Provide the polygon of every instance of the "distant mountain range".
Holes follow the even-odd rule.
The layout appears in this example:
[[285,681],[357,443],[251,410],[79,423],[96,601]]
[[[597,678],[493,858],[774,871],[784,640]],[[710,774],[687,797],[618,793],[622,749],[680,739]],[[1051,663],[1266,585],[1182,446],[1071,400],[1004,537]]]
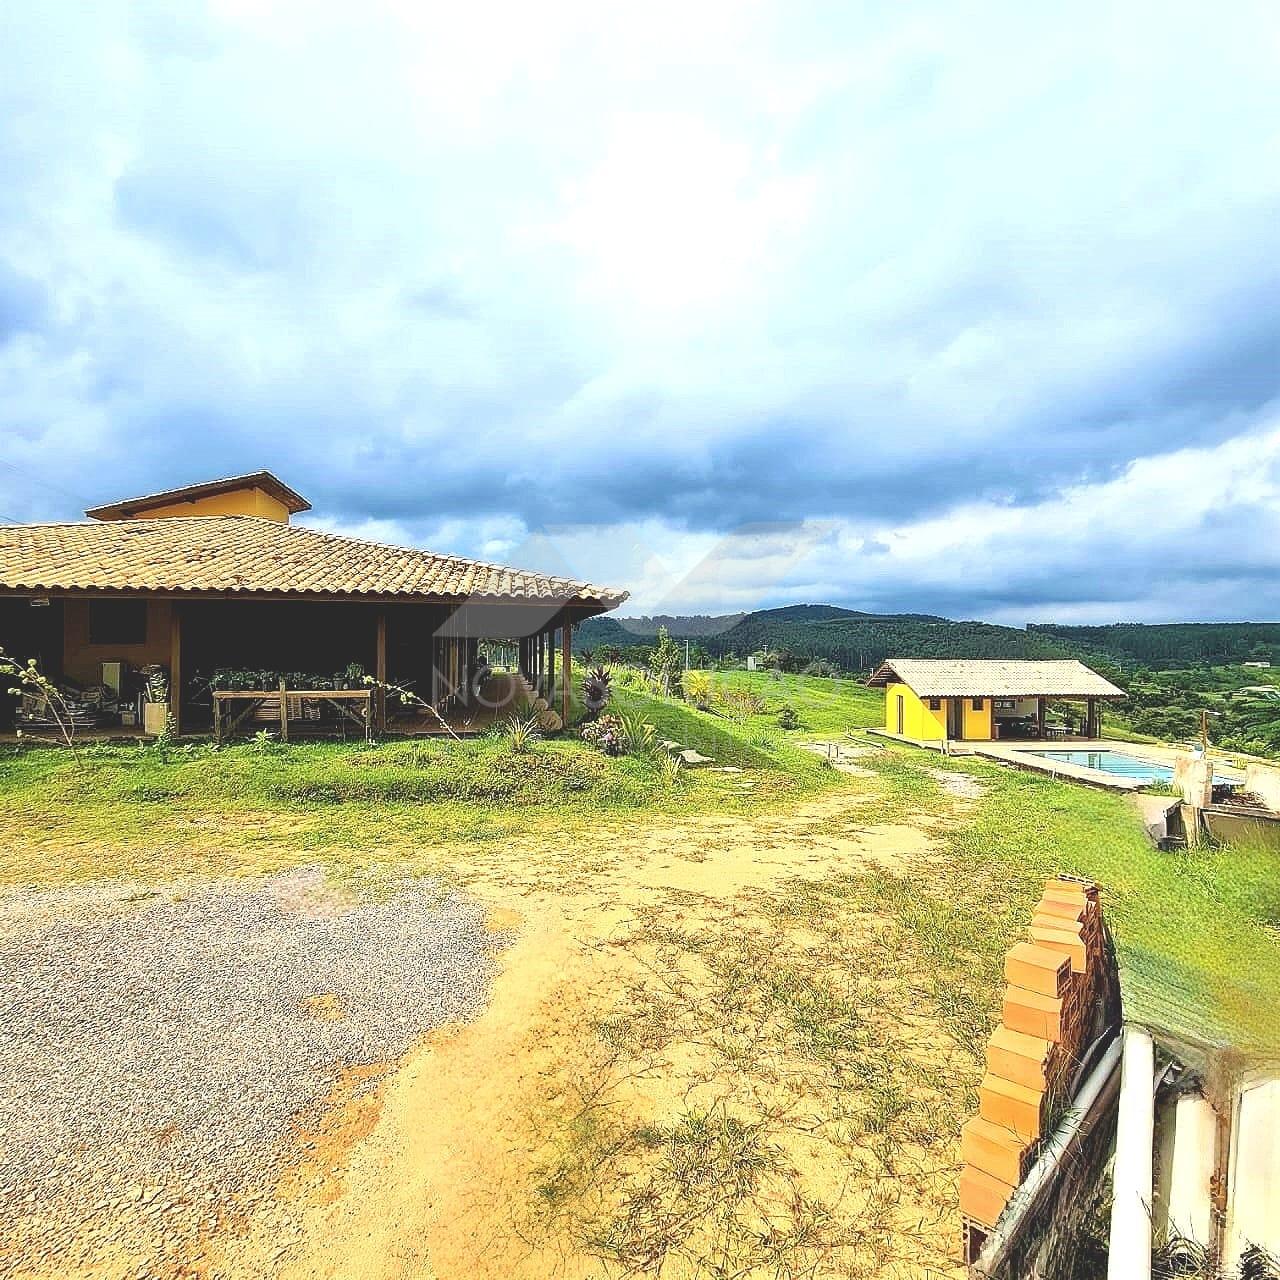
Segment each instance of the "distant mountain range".
[[654,644],[659,626],[666,626],[673,638],[695,640],[716,658],[731,652],[743,656],[761,649],[786,650],[805,659],[825,658],[848,670],[866,670],[889,656],[993,658],[1075,657],[1101,664],[1163,668],[1236,663],[1253,659],[1280,663],[1280,623],[1234,623],[1116,624],[1105,626],[1033,624],[1024,629],[974,621],[956,621],[928,614],[873,614],[834,605],[797,605],[742,614],[620,618],[610,614],[584,621],[574,632],[575,649]]

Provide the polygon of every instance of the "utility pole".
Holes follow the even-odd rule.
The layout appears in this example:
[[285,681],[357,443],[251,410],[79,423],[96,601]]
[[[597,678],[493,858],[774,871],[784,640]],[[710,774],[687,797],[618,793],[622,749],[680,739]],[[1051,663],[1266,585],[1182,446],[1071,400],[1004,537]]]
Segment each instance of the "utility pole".
[[685,662],[684,667],[687,672],[690,668],[690,639],[686,637],[686,647]]

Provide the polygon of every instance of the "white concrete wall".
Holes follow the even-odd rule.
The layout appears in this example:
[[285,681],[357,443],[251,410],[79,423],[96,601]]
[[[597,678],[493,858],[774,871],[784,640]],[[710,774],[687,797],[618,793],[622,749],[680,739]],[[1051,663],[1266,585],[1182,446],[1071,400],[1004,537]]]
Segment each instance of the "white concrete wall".
[[1229,1173],[1225,1247],[1225,1260],[1228,1270],[1236,1269],[1246,1248],[1252,1243],[1280,1256],[1280,1079],[1266,1079],[1243,1089],[1238,1096],[1232,1139],[1231,1165]]
[[1246,766],[1244,789],[1256,795],[1272,810],[1280,813],[1280,767],[1255,763],[1251,763]]
[[1206,757],[1178,754],[1174,762],[1174,785],[1181,788],[1183,798],[1185,803],[1201,809],[1211,803],[1213,774],[1211,761]]

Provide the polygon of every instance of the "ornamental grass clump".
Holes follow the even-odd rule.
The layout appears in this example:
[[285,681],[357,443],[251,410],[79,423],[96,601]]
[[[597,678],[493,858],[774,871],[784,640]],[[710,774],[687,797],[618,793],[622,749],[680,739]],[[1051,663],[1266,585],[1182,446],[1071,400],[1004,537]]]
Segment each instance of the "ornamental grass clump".
[[660,749],[657,738],[656,726],[644,718],[639,712],[630,711],[621,713],[619,717],[627,752],[639,756],[654,756]]
[[513,713],[502,723],[501,733],[512,753],[519,754],[527,751],[543,736],[536,716],[523,717]]

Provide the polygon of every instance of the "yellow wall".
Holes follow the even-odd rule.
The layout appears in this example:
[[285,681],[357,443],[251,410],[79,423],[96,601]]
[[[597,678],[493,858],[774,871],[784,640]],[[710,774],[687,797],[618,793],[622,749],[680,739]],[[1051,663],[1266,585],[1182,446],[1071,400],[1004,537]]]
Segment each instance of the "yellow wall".
[[188,516],[243,515],[259,516],[287,523],[289,516],[288,507],[256,486],[207,496],[190,501],[182,501],[137,512],[125,518],[140,519]]
[[[903,700],[903,736],[921,741],[937,741],[947,737],[947,708],[949,699],[940,699],[939,710],[933,710],[906,685],[893,683],[886,686],[885,729],[893,734],[897,732],[897,700],[900,695]],[[958,700],[963,705],[963,738],[975,740],[990,740],[992,736],[992,699],[983,697],[981,709],[974,710],[970,697]]]
[[973,710],[973,698],[966,698],[962,700],[964,708],[963,721],[963,737],[967,740],[990,740],[992,736],[992,727],[993,703],[990,697],[981,698],[982,710]]
[[897,733],[897,700],[900,695],[903,700],[903,736],[923,741],[941,740],[945,735],[946,723],[945,699],[938,711],[932,711],[907,685],[892,683],[886,686],[886,731]]
[[147,621],[146,640],[144,644],[89,644],[89,602],[84,599],[66,599],[64,603],[64,671],[67,676],[83,685],[95,685],[101,682],[101,663],[105,661],[124,661],[136,668],[157,662],[168,670],[171,660],[170,639],[170,603],[166,600],[148,600],[147,605]]

